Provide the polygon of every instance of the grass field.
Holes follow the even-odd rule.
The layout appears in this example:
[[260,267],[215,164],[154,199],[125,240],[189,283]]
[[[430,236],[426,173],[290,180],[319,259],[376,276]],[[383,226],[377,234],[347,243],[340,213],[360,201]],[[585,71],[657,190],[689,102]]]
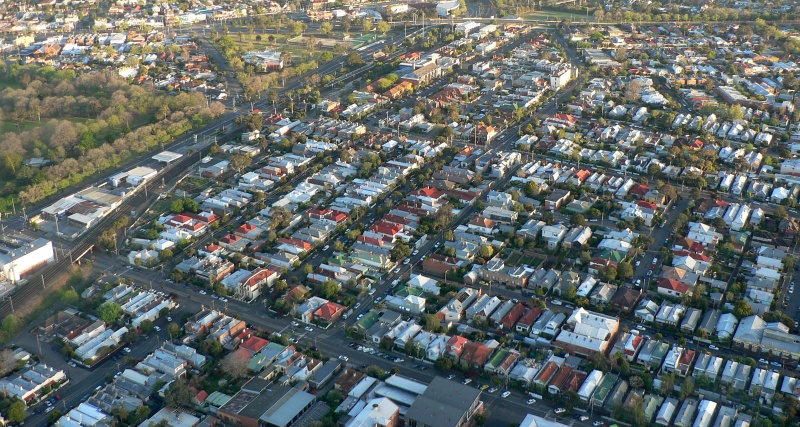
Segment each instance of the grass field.
[[532,12],[522,16],[525,20],[538,20],[545,21],[560,20],[569,18],[574,22],[593,22],[596,20],[591,12],[589,15],[559,11],[554,11],[543,10]]
[[[237,34],[230,37],[241,51],[255,50],[260,51],[267,51],[288,52],[294,57],[307,57],[310,53],[309,48],[301,41],[305,38],[301,38],[292,43],[289,43],[290,36],[278,34],[271,34],[275,38],[271,43],[268,38],[271,35],[260,35],[262,40],[257,40],[258,34]],[[318,42],[324,42],[334,41],[334,38],[327,38],[317,37]],[[353,43],[336,39],[335,42],[345,44],[352,47]],[[323,48],[319,47],[315,50],[318,54]]]

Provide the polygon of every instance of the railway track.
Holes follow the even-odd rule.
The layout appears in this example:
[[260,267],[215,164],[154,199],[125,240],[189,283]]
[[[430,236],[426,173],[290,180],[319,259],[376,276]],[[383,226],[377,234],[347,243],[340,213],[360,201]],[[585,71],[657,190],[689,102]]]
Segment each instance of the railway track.
[[[143,188],[123,201],[118,208],[104,218],[84,234],[74,241],[67,255],[63,255],[56,262],[45,267],[43,271],[39,274],[29,277],[27,283],[18,288],[9,296],[3,299],[0,305],[0,319],[12,314],[26,302],[32,299],[39,293],[45,290],[69,268],[72,263],[76,262],[90,250],[94,247],[99,237],[118,220],[127,215],[132,211],[141,212],[158,197],[161,187],[161,179],[169,185],[175,182],[183,175],[189,171],[197,159],[193,155],[185,156],[169,167],[145,185],[147,191]],[[201,156],[208,152],[208,147],[201,149]],[[230,135],[236,133],[232,131]]]

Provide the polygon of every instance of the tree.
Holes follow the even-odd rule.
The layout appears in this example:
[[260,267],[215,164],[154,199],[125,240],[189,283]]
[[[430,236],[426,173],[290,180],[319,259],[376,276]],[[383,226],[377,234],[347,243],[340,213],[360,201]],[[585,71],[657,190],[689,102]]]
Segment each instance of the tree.
[[382,34],[385,34],[391,30],[391,26],[387,22],[382,20],[377,25],[377,31]]
[[350,52],[346,58],[346,65],[350,68],[357,68],[365,65],[365,62],[358,53],[354,52]]
[[17,367],[17,362],[14,356],[14,352],[10,349],[5,349],[0,352],[0,376],[4,376],[6,375]]
[[494,248],[490,245],[484,245],[479,249],[478,254],[483,259],[487,260],[491,259],[494,253]]
[[62,301],[69,305],[74,305],[78,302],[79,298],[79,296],[75,289],[71,288],[63,291],[61,298]]
[[122,312],[120,305],[112,302],[106,302],[98,307],[98,313],[100,317],[104,322],[108,324],[112,324],[116,322],[121,316]]
[[779,221],[788,217],[788,213],[785,207],[783,206],[779,206],[775,209],[774,215]]
[[634,270],[632,266],[629,262],[620,262],[617,267],[617,274],[620,279],[625,280],[632,278],[634,273]]
[[692,395],[694,391],[694,381],[691,376],[687,376],[681,386],[680,391],[680,399],[683,400]]
[[26,406],[24,402],[16,398],[13,403],[9,406],[7,414],[8,418],[10,422],[15,424],[20,423],[25,419],[26,415]]
[[338,283],[332,280],[327,280],[320,285],[319,290],[320,295],[321,294],[322,298],[329,299],[335,296],[339,292],[339,287]]
[[631,376],[629,380],[630,387],[634,389],[638,389],[643,387],[644,386],[644,382],[640,376]]
[[538,194],[540,190],[538,184],[532,181],[529,181],[524,185],[523,190],[524,192],[527,197],[532,197]]
[[639,79],[635,79],[630,81],[627,85],[625,93],[625,100],[632,102],[638,101],[641,97],[641,93],[643,88],[643,82]]
[[167,406],[178,407],[184,406],[189,404],[193,396],[192,391],[185,379],[176,379],[165,392],[164,397]]
[[54,410],[49,414],[48,419],[49,424],[54,424],[60,419],[63,414],[60,410]]
[[734,308],[733,313],[738,319],[742,319],[751,315],[752,315],[752,309],[750,305],[747,301],[743,300],[739,300],[734,303]]
[[581,226],[581,227],[585,225],[585,219],[584,215],[580,214],[576,214],[572,216],[570,221],[572,225],[577,226]]
[[432,332],[437,331],[441,327],[441,323],[439,318],[434,314],[426,314],[424,318],[425,318],[425,329]]
[[606,280],[610,281],[614,281],[617,277],[618,273],[616,268],[612,267],[608,267],[603,270],[603,274],[604,274]]
[[786,270],[786,271],[790,271],[794,269],[796,265],[795,258],[791,255],[786,255],[782,260],[782,262]]
[[594,365],[594,368],[604,372],[608,372],[610,370],[611,364],[609,359],[607,355],[601,352],[597,352],[591,359]]
[[452,361],[449,358],[445,357],[441,357],[434,362],[434,367],[438,370],[444,372],[448,371],[452,369],[453,365]]
[[666,397],[670,395],[674,389],[675,381],[676,379],[674,373],[669,373],[661,376],[661,394]]
[[139,326],[141,330],[145,333],[149,333],[153,331],[155,326],[153,322],[150,320],[145,320],[141,322]]
[[238,172],[241,173],[242,169],[246,168],[251,164],[252,160],[250,156],[243,154],[233,154],[230,159],[230,166]]
[[333,30],[333,25],[329,22],[324,22],[320,24],[320,32],[326,36],[331,34]]
[[220,363],[220,367],[223,372],[235,379],[243,378],[247,373],[247,364],[249,359],[246,353],[241,351],[234,351],[226,356]]
[[406,257],[411,254],[411,250],[405,242],[401,242],[396,244],[390,251],[390,256],[393,261],[397,261]]
[[365,17],[362,22],[362,28],[364,32],[370,32],[373,30],[374,26],[374,22],[372,18],[370,17]]
[[179,325],[178,324],[174,322],[170,322],[167,327],[168,334],[172,339],[177,338],[180,334],[181,329]]
[[337,390],[332,390],[327,393],[325,397],[325,401],[333,408],[337,407],[343,400],[343,395],[341,391]]

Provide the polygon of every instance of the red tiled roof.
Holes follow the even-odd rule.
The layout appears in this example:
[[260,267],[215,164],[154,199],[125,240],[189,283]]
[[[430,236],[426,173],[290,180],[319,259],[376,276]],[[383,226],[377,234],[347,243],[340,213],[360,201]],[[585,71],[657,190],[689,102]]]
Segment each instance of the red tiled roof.
[[196,394],[195,398],[198,402],[202,404],[208,398],[209,394],[209,393],[204,390],[202,390]]
[[689,286],[683,283],[673,279],[659,278],[657,282],[658,287],[678,292],[682,294],[686,293],[689,289]]
[[542,313],[542,309],[538,306],[530,309],[519,319],[518,323],[527,326],[531,326]]
[[327,302],[318,308],[314,313],[314,315],[320,318],[328,320],[332,320],[335,315],[346,309],[344,306],[331,302]]
[[253,354],[257,353],[269,344],[268,340],[256,336],[252,336],[240,344],[240,347],[245,349],[249,351]]

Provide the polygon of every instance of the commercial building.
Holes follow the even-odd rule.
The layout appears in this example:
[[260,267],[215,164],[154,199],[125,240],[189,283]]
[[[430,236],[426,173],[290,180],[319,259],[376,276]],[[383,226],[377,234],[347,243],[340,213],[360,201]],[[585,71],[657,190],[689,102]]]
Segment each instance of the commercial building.
[[418,397],[408,410],[406,414],[406,425],[410,427],[464,427],[474,425],[475,417],[483,412],[484,407],[480,397],[481,391],[475,388],[464,385],[459,382],[448,380],[442,377],[435,377],[423,394]]
[[4,281],[19,282],[23,276],[30,274],[35,269],[55,261],[55,257],[52,242],[44,239],[38,239],[16,248],[10,248],[0,245],[0,282]]

